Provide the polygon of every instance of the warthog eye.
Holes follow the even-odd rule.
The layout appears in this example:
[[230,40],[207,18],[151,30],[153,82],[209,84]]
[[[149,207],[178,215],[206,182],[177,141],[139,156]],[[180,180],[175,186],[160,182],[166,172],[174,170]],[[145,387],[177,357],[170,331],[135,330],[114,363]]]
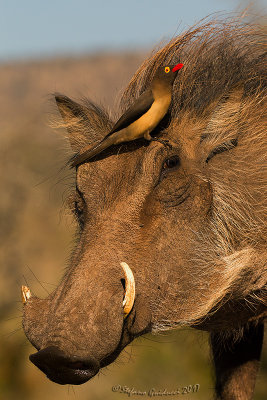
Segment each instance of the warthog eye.
[[165,160],[163,164],[163,168],[162,168],[163,170],[170,169],[174,168],[180,165],[180,160],[178,156],[175,155]]
[[163,163],[162,166],[160,177],[157,183],[157,185],[164,179],[167,177],[168,173],[170,170],[174,170],[180,166],[180,160],[178,156],[177,155],[173,155],[173,156],[166,158]]
[[238,140],[237,139],[233,139],[228,142],[226,142],[216,147],[209,155],[206,160],[206,163],[208,163],[214,156],[223,152],[231,149],[237,146],[238,142]]

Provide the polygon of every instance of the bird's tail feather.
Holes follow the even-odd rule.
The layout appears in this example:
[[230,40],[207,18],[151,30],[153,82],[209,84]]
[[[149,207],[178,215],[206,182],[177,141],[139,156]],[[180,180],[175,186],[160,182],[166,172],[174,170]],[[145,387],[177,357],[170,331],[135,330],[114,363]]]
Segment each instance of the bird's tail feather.
[[81,153],[80,152],[73,156],[73,157],[70,161],[70,165],[72,168],[77,166],[84,162],[89,160],[100,153],[113,144],[114,144],[114,138],[112,138],[112,136],[104,138],[99,144],[98,142],[98,144],[86,149]]

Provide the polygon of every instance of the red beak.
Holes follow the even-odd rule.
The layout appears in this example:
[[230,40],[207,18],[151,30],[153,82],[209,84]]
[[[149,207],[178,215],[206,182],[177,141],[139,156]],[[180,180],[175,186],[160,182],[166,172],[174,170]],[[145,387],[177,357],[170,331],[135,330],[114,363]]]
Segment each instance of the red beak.
[[172,72],[174,72],[179,70],[185,65],[181,63],[179,63],[173,67]]

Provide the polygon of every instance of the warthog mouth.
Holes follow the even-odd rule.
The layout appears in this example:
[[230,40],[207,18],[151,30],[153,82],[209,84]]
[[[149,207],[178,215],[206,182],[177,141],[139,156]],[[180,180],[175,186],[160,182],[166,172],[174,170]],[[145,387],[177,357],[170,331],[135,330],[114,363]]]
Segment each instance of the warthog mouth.
[[29,357],[31,362],[35,365],[52,381],[61,385],[68,384],[78,385],[84,383],[90,379],[97,374],[100,368],[99,364],[96,360],[92,359],[88,360],[81,360],[75,357],[71,359],[64,354],[60,349],[55,346],[50,346],[33,354]]

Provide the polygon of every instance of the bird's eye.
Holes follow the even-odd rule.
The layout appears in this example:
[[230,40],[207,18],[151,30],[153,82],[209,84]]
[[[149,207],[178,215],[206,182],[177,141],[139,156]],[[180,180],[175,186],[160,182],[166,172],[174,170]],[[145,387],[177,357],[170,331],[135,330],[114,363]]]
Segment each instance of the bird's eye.
[[175,155],[169,158],[164,161],[162,169],[164,170],[171,169],[172,169],[180,165],[180,160],[178,156]]
[[169,73],[170,71],[170,67],[165,67],[165,73]]

